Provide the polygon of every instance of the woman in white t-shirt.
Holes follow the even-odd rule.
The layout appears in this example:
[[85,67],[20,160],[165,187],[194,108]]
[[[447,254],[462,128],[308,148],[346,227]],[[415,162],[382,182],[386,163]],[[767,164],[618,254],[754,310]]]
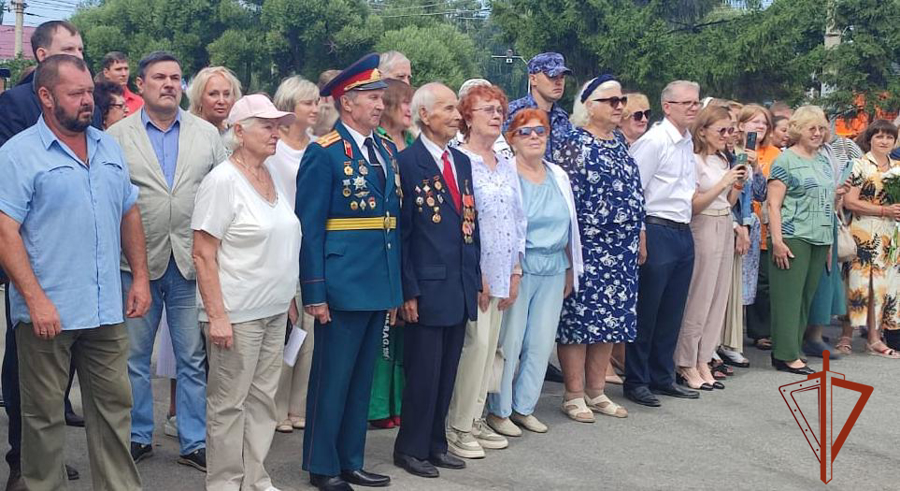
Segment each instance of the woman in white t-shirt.
[[300,225],[283,188],[264,165],[267,158],[275,153],[279,127],[294,122],[294,114],[277,110],[265,95],[255,94],[239,99],[229,114],[229,138],[233,152],[230,158],[215,168],[204,178],[197,192],[191,226],[194,231],[193,255],[197,273],[201,327],[206,335],[209,366],[207,397],[207,489],[227,489],[239,482],[242,489],[275,490],[263,465],[271,444],[276,423],[275,396],[281,372],[287,313],[296,291],[299,274]]
[[[319,90],[315,84],[299,76],[293,76],[283,80],[275,94],[273,101],[277,109],[293,113],[295,118],[292,124],[281,127],[275,154],[268,158],[266,163],[275,180],[279,182],[284,190],[290,205],[295,207],[296,179],[301,160],[309,144],[317,139],[311,131],[319,117]],[[305,331],[306,335],[294,366],[283,366],[276,398],[277,420],[276,432],[290,433],[295,429],[305,429],[306,400],[307,388],[314,344],[313,333],[314,318],[296,307],[302,304],[298,288],[295,300],[288,313],[291,324]]]

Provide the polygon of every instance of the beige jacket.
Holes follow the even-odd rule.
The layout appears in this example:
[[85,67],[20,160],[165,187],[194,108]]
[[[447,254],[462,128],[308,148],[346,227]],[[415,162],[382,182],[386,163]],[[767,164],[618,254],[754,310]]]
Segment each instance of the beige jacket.
[[[146,238],[149,273],[151,281],[162,277],[167,267],[169,259],[172,255],[180,272],[185,278],[192,280],[195,276],[191,252],[193,235],[190,225],[196,192],[202,180],[213,167],[227,158],[220,135],[213,125],[185,111],[181,113],[178,154],[173,189],[170,190],[141,119],[141,110],[108,128],[108,133],[115,138],[122,148],[130,173],[132,181],[139,189],[138,202]],[[122,271],[130,271],[124,257],[121,264]]]

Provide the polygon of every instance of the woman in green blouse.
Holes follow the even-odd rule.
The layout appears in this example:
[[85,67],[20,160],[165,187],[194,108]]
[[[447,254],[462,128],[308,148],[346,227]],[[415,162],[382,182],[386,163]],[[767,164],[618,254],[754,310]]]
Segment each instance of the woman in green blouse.
[[776,159],[771,169],[768,184],[768,200],[771,261],[770,266],[771,327],[773,344],[772,363],[776,369],[804,375],[815,373],[801,359],[801,346],[810,308],[820,277],[830,258],[829,250],[833,240],[832,232],[835,194],[835,187],[832,166],[818,150],[828,139],[828,124],[822,109],[816,106],[803,106],[794,113],[789,122],[788,133],[794,144]]

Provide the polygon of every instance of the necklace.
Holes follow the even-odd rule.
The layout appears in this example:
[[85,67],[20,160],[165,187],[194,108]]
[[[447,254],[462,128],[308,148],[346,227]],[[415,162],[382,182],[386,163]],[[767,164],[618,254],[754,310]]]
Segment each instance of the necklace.
[[[257,168],[256,172],[253,172],[252,168],[244,163],[243,159],[234,154],[232,156],[233,161],[238,164],[238,168],[247,176],[251,179],[251,185],[263,196],[266,201],[271,202],[274,198],[274,190],[270,185],[268,179],[264,178],[268,175],[262,165]],[[259,186],[253,184],[254,180]]]

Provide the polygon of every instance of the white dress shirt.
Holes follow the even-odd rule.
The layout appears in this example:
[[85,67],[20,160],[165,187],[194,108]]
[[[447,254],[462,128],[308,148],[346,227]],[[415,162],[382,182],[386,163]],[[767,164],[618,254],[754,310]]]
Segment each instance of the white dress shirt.
[[660,124],[654,126],[631,146],[630,151],[639,168],[645,199],[645,209],[647,215],[687,224],[692,220],[692,200],[696,187],[696,177],[692,138],[687,130],[682,135],[666,117]]
[[444,171],[443,161],[442,157],[445,151],[447,152],[449,161],[451,163],[451,167],[457,187],[462,194],[462,189],[460,185],[453,155],[453,153],[449,151],[450,149],[449,145],[442,148],[425,136],[424,132],[420,134],[421,140],[426,148],[433,157],[442,175]]
[[[345,123],[344,126],[354,141],[367,162],[369,162],[368,151],[364,141],[368,138],[372,138],[374,143],[375,136],[373,131],[367,136],[365,136],[355,130]],[[386,161],[385,163],[381,154],[376,145],[376,156],[381,164],[381,171],[387,175]],[[371,161],[369,164],[375,166]]]

